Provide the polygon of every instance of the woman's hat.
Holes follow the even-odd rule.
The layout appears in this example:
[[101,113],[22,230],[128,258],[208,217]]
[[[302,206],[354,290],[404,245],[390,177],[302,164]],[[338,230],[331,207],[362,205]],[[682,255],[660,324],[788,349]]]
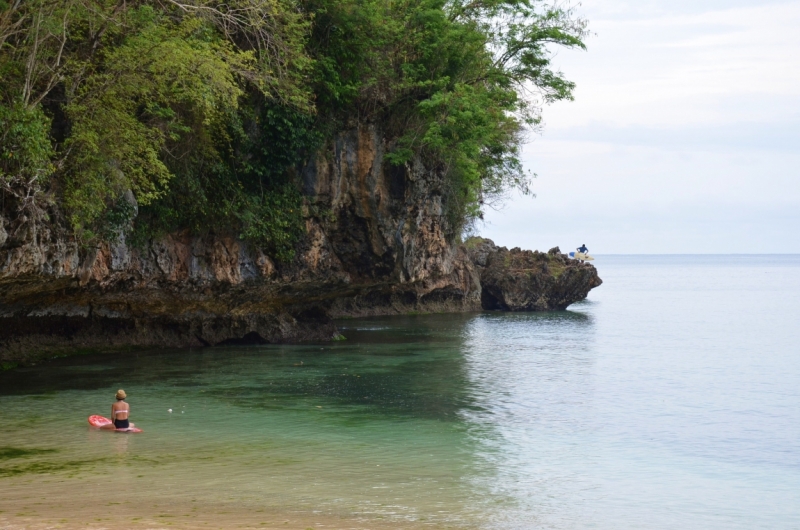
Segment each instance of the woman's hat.
[[124,390],[121,389],[117,391],[116,396],[117,399],[124,399],[126,398],[126,394]]

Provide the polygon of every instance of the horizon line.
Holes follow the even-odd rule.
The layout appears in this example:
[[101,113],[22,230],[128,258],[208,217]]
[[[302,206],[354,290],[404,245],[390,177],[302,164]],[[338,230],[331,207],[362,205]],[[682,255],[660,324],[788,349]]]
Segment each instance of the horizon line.
[[593,256],[800,256],[800,253],[779,253],[769,252],[767,253],[611,253],[593,254]]

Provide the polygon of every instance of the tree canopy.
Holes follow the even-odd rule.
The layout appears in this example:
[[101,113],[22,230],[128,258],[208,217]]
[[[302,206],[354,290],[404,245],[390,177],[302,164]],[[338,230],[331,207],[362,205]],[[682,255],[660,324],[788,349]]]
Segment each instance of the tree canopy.
[[518,157],[526,128],[538,126],[542,104],[571,97],[574,85],[551,67],[552,46],[582,48],[587,25],[570,10],[538,0],[53,0],[0,0],[0,187],[18,215],[41,216],[44,204],[56,205],[67,217],[78,238],[88,242],[104,238],[132,215],[124,194],[131,190],[141,211],[135,222],[141,237],[184,227],[201,233],[210,226],[237,233],[281,259],[290,258],[295,240],[302,235],[301,196],[292,171],[336,132],[358,121],[381,122],[390,141],[389,163],[401,165],[418,156],[445,177],[444,197],[455,232],[480,215],[485,205],[513,187],[527,192],[528,181]]

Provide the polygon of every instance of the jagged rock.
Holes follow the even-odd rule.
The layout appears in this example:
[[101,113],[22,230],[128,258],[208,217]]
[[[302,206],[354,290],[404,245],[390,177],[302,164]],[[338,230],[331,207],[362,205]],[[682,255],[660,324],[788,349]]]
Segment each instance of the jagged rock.
[[490,255],[497,252],[498,248],[491,239],[475,237],[466,241],[464,245],[472,262],[479,267],[484,267],[487,265],[487,261]]
[[[300,171],[305,200],[306,233],[290,263],[281,263],[228,234],[212,234],[201,237],[184,232],[173,233],[134,249],[122,234],[114,241],[89,249],[79,247],[58,211],[36,226],[22,218],[7,224],[9,242],[0,248],[0,362],[30,361],[81,348],[214,345],[235,342],[274,342],[330,339],[337,333],[330,318],[417,312],[470,311],[487,307],[486,296],[494,296],[491,307],[515,309],[562,308],[588,293],[593,267],[564,266],[568,273],[555,278],[552,271],[524,278],[548,286],[532,305],[511,285],[520,273],[500,268],[498,256],[510,253],[486,239],[458,247],[442,203],[443,176],[425,168],[420,159],[400,168],[384,163],[385,139],[374,125],[363,125],[340,134]],[[136,208],[132,193],[123,198]]]
[[414,283],[400,283],[389,286],[368,289],[354,296],[337,298],[329,309],[329,313],[335,318],[372,316],[414,313],[431,313],[476,311],[481,309],[480,295],[481,289],[479,272],[464,248],[460,246],[453,249],[452,268],[450,273],[428,278]]
[[481,301],[484,309],[491,309],[513,311],[529,311],[560,310],[579,300],[585,299],[591,289],[602,284],[596,270],[592,265],[569,259],[566,255],[551,251],[547,253],[500,247],[487,256],[486,264],[481,273]]
[[[21,217],[7,227],[13,243],[0,247],[0,361],[30,360],[71,349],[130,345],[153,346],[189,346],[241,340],[270,342],[331,339],[335,332],[330,316],[476,309],[481,306],[477,272],[461,250],[452,246],[453,234],[442,208],[442,175],[426,169],[419,159],[400,168],[384,163],[385,138],[375,125],[362,125],[339,134],[299,172],[306,199],[304,210],[307,236],[297,245],[294,261],[281,263],[226,233],[197,237],[184,232],[171,234],[137,248],[131,247],[122,232],[114,241],[91,249],[80,248],[71,237],[68,224],[57,211],[36,226]],[[123,198],[136,210],[135,198],[127,191]]]

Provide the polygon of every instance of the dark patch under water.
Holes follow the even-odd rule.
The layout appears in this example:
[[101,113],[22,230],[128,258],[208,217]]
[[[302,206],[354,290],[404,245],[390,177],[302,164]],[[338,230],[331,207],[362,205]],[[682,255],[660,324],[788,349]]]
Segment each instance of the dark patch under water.
[[45,454],[54,453],[58,451],[57,449],[26,448],[17,447],[0,447],[0,461],[9,459],[29,457]]
[[72,476],[79,471],[92,469],[98,467],[109,460],[94,458],[89,460],[79,460],[32,462],[10,466],[6,466],[0,467],[0,478],[28,474],[41,474],[64,473],[68,476]]
[[[9,456],[0,462],[0,498],[41,496],[40,487],[66,504],[111,491],[123,480],[143,502],[179,503],[189,497],[208,504],[227,503],[244,512],[257,508],[351,516],[364,520],[423,521],[449,527],[500,529],[552,528],[656,529],[679,528],[707,529],[800,528],[800,368],[797,296],[800,292],[800,259],[661,257],[608,258],[601,262],[604,285],[568,311],[536,314],[487,313],[350,320],[339,323],[347,341],[323,344],[240,346],[177,351],[149,351],[80,357],[0,374],[0,436]],[[129,435],[92,431],[86,423],[87,414],[107,414],[117,387],[128,391],[133,420],[145,433]],[[15,449],[50,450],[58,453],[18,453]]]

